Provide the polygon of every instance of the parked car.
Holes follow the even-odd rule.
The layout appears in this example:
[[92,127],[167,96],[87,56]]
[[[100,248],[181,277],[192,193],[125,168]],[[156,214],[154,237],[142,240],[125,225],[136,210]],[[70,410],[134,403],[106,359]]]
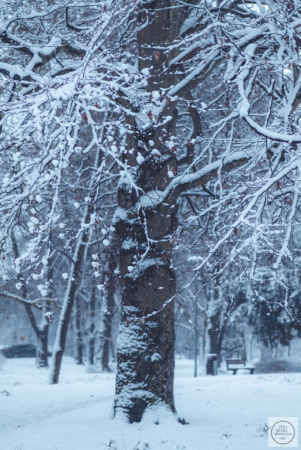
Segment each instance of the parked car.
[[33,344],[24,344],[20,345],[14,345],[7,347],[1,349],[1,353],[7,358],[31,357],[36,357],[37,346]]

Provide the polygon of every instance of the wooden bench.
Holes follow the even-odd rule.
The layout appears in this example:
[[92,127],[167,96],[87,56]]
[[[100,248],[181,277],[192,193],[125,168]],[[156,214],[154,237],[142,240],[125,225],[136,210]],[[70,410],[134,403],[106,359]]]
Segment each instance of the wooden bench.
[[[226,359],[227,366],[227,370],[229,371],[233,371],[233,375],[236,375],[237,371],[241,369],[250,371],[250,374],[253,374],[255,367],[246,367],[246,363],[245,360],[241,359]],[[236,366],[234,367],[229,367],[231,366]],[[236,367],[239,366],[241,367]]]

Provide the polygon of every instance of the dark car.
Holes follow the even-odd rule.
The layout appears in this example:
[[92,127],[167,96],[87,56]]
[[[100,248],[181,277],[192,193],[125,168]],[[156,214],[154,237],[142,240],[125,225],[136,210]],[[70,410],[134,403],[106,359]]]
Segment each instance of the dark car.
[[36,357],[37,348],[36,345],[30,344],[24,344],[22,345],[13,345],[9,347],[6,347],[1,349],[1,353],[7,358]]

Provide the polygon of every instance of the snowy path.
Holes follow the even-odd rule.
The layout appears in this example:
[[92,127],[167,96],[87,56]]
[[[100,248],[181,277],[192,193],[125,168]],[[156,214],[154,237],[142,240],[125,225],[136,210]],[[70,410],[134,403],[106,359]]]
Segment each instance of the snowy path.
[[[129,425],[120,420],[110,420],[114,388],[114,376],[105,374],[86,374],[84,368],[75,366],[71,358],[65,358],[60,385],[52,386],[46,385],[47,375],[46,371],[35,369],[33,359],[6,360],[0,372],[0,450],[105,450],[109,449],[124,450],[141,450],[239,450],[267,449],[266,423],[269,416],[301,417],[301,374],[271,375],[222,375],[215,377],[201,377],[193,379],[191,361],[178,361],[176,381],[176,403],[179,415],[188,421],[190,425],[184,426],[178,423],[165,412],[158,412],[160,425],[154,425],[154,416],[148,416],[139,424]],[[108,447],[110,439],[116,442]]]

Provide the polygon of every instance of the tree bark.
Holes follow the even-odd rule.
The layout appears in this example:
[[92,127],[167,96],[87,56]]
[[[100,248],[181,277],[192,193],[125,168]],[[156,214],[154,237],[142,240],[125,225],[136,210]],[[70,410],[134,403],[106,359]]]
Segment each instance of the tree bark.
[[210,343],[210,353],[212,353],[217,355],[217,359],[218,367],[220,364],[220,354],[222,342],[222,338],[223,336],[221,335],[222,331],[221,332],[220,317],[221,313],[218,311],[215,315],[210,318],[210,327],[208,331]]
[[88,340],[87,347],[88,353],[87,357],[88,361],[88,366],[93,366],[94,364],[95,350],[95,314],[96,294],[95,283],[93,279],[92,284],[92,286],[90,300],[89,305],[88,303],[88,308],[90,320],[90,324],[88,332]]
[[41,321],[38,327],[37,336],[37,349],[36,364],[38,368],[48,367],[48,341],[49,323],[48,319],[44,316],[47,310],[47,305],[43,310],[42,314],[43,314]]
[[117,243],[115,238],[111,242],[111,246],[106,249],[108,250],[104,253],[105,263],[103,277],[104,277],[105,293],[105,309],[103,323],[103,327],[101,363],[102,370],[106,372],[110,372],[111,370],[109,365],[110,355],[110,348],[112,348],[112,323],[114,311],[114,297],[116,290],[116,284],[117,280],[116,278],[117,256]]
[[[157,405],[162,405],[175,413],[173,388],[174,366],[174,305],[173,300],[176,293],[176,279],[172,264],[172,237],[176,223],[176,199],[172,196],[163,204],[153,207],[150,200],[150,208],[140,208],[140,196],[158,190],[164,190],[170,182],[169,172],[171,165],[175,172],[178,164],[175,157],[165,144],[165,140],[174,133],[174,122],[157,127],[152,124],[152,105],[150,101],[150,110],[147,114],[150,119],[150,126],[142,129],[135,125],[134,133],[128,136],[126,160],[133,168],[131,173],[140,189],[133,189],[124,178],[120,181],[118,195],[118,209],[115,216],[116,229],[119,237],[120,265],[120,280],[122,300],[121,311],[121,320],[117,345],[117,373],[114,411],[125,413],[130,423],[139,422],[147,408]],[[177,49],[168,53],[158,49],[171,44],[179,34],[179,14],[170,1],[159,0],[144,5],[140,17],[141,25],[147,23],[138,33],[139,69],[149,69],[150,73],[148,88],[152,99],[152,93],[171,86],[176,83],[176,76],[170,69],[166,70],[168,59],[174,57]],[[166,116],[176,117],[176,101],[167,102],[162,113],[157,119],[161,124]],[[166,156],[161,160],[152,154],[149,141],[154,142],[154,147]],[[144,157],[144,163],[136,167],[136,159],[140,152]]]
[[66,292],[60,317],[54,347],[49,377],[49,384],[58,384],[61,366],[67,335],[68,327],[76,293],[81,273],[81,268],[85,250],[85,245],[87,241],[87,234],[83,233],[78,238],[77,244],[73,256],[73,261],[70,272]]
[[75,361],[77,365],[82,365],[84,364],[83,357],[83,337],[81,319],[81,310],[80,297],[77,293],[75,300],[74,319],[75,341]]
[[112,323],[114,308],[114,296],[116,289],[116,277],[115,273],[116,265],[116,241],[112,242],[111,246],[108,250],[107,257],[107,261],[105,271],[105,282],[106,310],[104,316],[104,322],[103,341],[101,363],[103,371],[111,371],[109,364],[110,354],[110,350],[112,339]]
[[[174,359],[174,306],[171,300],[175,294],[175,278],[174,273],[169,263],[161,263],[158,253],[153,259],[147,258],[145,270],[139,270],[139,274],[135,280],[133,276],[128,276],[122,271],[124,282],[122,288],[122,301],[121,322],[118,340],[117,359],[118,367],[116,385],[115,412],[120,409],[127,414],[130,423],[140,421],[147,407],[156,404],[163,404],[175,412],[173,389]],[[121,255],[121,264],[126,263],[129,255]]]

